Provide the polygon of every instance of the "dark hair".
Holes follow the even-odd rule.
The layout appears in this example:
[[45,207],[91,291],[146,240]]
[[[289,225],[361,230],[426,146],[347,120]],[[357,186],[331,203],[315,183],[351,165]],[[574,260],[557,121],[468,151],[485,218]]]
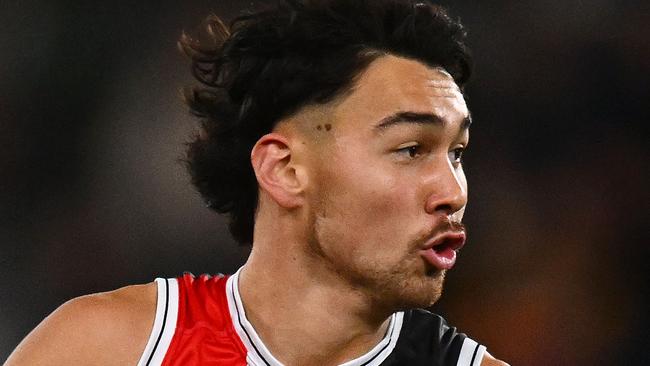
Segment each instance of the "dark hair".
[[442,7],[415,0],[286,0],[270,8],[237,17],[228,28],[216,15],[207,19],[208,38],[200,41],[183,35],[178,45],[192,59],[192,73],[202,85],[184,90],[186,101],[192,113],[201,119],[201,130],[188,145],[186,162],[194,184],[212,210],[230,215],[230,230],[236,240],[242,244],[252,243],[255,212],[258,201],[258,186],[250,161],[251,149],[259,138],[272,130],[276,122],[310,103],[326,103],[350,88],[356,78],[374,60],[382,55],[391,54],[417,60],[431,66],[440,66],[447,70],[462,89],[471,74],[471,63],[469,51],[465,44],[465,31],[460,23],[451,19]]

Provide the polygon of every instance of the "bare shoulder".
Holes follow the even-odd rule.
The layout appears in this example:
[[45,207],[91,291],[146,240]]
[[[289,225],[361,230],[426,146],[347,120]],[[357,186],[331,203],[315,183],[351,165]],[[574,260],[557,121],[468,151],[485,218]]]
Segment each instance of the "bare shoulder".
[[503,361],[499,360],[495,358],[490,354],[486,352],[481,363],[481,366],[510,366],[509,364]]
[[47,317],[21,342],[5,364],[5,366],[36,365],[69,365],[76,364],[115,365],[136,364],[146,345],[154,321],[157,295],[157,286],[155,282],[149,284],[129,286],[114,291],[82,296],[66,302]]

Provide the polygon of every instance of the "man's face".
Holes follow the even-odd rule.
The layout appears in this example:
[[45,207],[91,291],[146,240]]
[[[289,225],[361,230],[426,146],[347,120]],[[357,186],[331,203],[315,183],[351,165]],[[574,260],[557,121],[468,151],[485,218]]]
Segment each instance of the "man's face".
[[360,77],[353,91],[331,107],[328,117],[331,124],[311,126],[318,141],[309,158],[309,184],[307,190],[311,249],[355,288],[366,292],[376,303],[393,308],[427,307],[440,298],[445,271],[453,265],[456,248],[464,243],[464,235],[452,223],[461,221],[467,200],[467,184],[459,157],[468,142],[469,113],[462,95],[452,78],[440,68],[432,68],[416,61],[392,56],[384,56],[374,61]]

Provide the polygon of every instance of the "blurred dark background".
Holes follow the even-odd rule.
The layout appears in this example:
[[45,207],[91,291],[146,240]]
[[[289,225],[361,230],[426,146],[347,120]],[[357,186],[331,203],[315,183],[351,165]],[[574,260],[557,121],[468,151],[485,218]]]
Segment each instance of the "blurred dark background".
[[[466,218],[471,237],[457,268],[448,276],[446,293],[436,308],[453,324],[488,346],[490,352],[516,365],[650,365],[650,295],[644,270],[650,255],[648,236],[648,112],[650,80],[650,7],[646,1],[525,0],[521,1],[443,1],[467,25],[476,62],[475,78],[467,93],[475,121],[466,169],[470,185],[470,205]],[[258,5],[260,1],[162,1],[104,2],[25,0],[0,0],[0,361],[4,360],[21,339],[47,314],[72,297],[182,273],[231,272],[243,263],[248,250],[236,246],[227,233],[223,219],[206,210],[178,160],[195,125],[180,100],[179,89],[192,82],[187,62],[175,47],[182,30],[193,31],[211,11],[230,20],[241,8]]]

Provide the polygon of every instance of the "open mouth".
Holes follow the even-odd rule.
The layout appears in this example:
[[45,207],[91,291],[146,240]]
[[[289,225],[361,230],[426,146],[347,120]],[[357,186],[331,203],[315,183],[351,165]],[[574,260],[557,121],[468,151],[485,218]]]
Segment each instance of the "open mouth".
[[451,240],[445,240],[440,244],[433,247],[432,248],[433,250],[440,255],[445,255],[453,251],[456,251],[454,244]]
[[457,256],[457,252],[461,249],[465,242],[465,234],[461,232],[459,233],[453,233],[447,234],[426,246],[420,251],[420,255],[431,265],[439,269],[451,269],[455,264]]
[[464,238],[446,238],[439,244],[433,246],[432,249],[438,253],[442,253],[452,251],[458,252],[464,244],[465,239]]

